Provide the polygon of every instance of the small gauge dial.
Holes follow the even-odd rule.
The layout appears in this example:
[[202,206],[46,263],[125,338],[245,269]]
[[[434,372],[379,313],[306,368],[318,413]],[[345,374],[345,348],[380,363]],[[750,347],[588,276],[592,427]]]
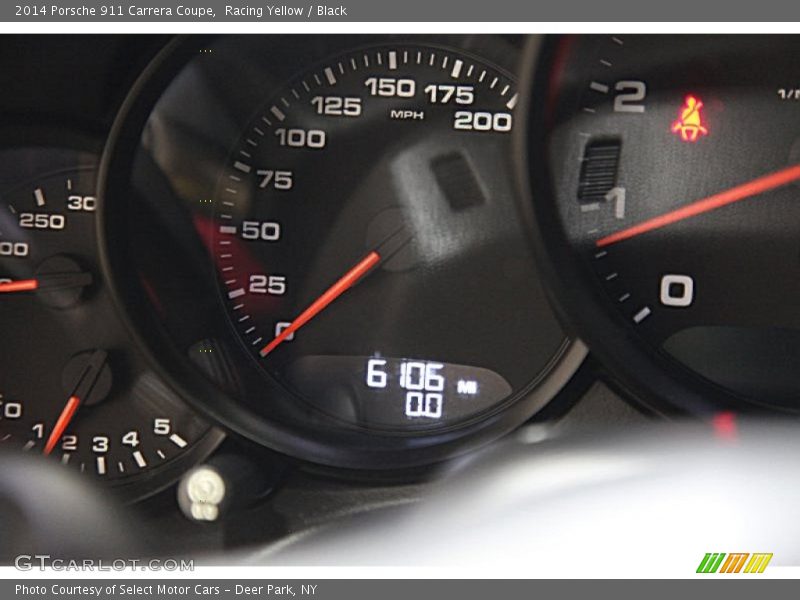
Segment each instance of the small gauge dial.
[[182,404],[159,379],[145,369],[132,349],[105,293],[97,271],[94,222],[97,206],[95,157],[86,153],[36,148],[3,151],[3,164],[24,164],[32,173],[27,179],[7,168],[0,192],[0,323],[3,333],[0,342],[0,444],[47,456],[88,473],[122,484],[185,459],[190,451],[209,436],[209,427]]
[[[613,318],[613,326],[604,315],[585,323],[589,311],[572,306],[599,352],[607,351],[624,372],[637,368],[628,378],[647,378],[651,396],[667,396],[683,405],[756,406],[795,410],[800,407],[797,359],[800,354],[800,286],[798,276],[800,209],[797,199],[800,176],[800,106],[794,77],[800,40],[795,36],[591,36],[561,38],[552,49],[550,104],[544,112],[547,146],[539,155],[548,156],[554,204],[539,203],[541,224],[550,222],[553,208],[568,243],[592,274],[575,276],[569,285],[575,290],[577,281],[587,284],[586,303],[596,289],[603,289],[605,313]],[[645,370],[644,364],[655,365],[660,374]],[[567,269],[561,269],[562,278],[575,274]],[[542,236],[553,239],[554,233],[542,230]]]

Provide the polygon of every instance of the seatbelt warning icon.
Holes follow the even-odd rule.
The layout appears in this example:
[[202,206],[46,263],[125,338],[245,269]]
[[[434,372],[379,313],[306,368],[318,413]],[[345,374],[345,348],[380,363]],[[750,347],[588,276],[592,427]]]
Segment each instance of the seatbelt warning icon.
[[680,136],[683,141],[690,142],[696,142],[700,137],[708,134],[708,130],[703,124],[701,110],[703,106],[703,102],[691,95],[686,97],[685,102],[680,111],[680,116],[672,125],[671,131]]

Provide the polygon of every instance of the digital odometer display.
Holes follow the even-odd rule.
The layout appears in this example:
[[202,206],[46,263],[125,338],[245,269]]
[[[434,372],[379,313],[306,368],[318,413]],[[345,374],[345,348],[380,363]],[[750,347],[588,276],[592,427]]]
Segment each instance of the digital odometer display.
[[476,401],[488,405],[500,402],[514,391],[504,378],[489,369],[431,361],[382,357],[328,356],[304,356],[295,361],[288,369],[287,380],[306,397],[314,397],[318,405],[326,408],[331,413],[346,414],[349,409],[352,420],[359,417],[352,407],[360,407],[362,416],[371,422],[390,426],[418,422],[435,422],[444,418],[446,406],[448,418],[453,419],[474,413]]
[[437,46],[376,46],[336,56],[295,77],[262,105],[242,134],[217,187],[210,224],[201,217],[216,265],[221,295],[242,343],[264,372],[298,401],[351,424],[372,428],[400,429],[448,426],[501,407],[531,389],[563,348],[563,335],[545,304],[516,214],[509,156],[517,94],[515,80],[504,70],[475,57]]

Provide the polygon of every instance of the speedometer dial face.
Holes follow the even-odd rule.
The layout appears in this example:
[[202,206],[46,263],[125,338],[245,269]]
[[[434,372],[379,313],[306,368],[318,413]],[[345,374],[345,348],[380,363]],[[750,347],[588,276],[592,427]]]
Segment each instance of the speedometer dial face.
[[[585,350],[566,337],[549,306],[517,215],[516,190],[510,159],[519,96],[514,76],[515,54],[509,41],[491,36],[391,39],[362,36],[330,36],[309,45],[307,37],[221,37],[198,52],[191,44],[177,47],[162,64],[192,56],[152,108],[145,103],[157,93],[144,86],[116,137],[118,147],[110,155],[107,194],[131,194],[128,212],[108,216],[131,231],[133,254],[111,247],[112,261],[122,269],[126,260],[159,254],[141,269],[152,273],[146,294],[127,285],[124,296],[158,300],[157,317],[171,336],[170,344],[196,361],[198,346],[217,359],[214,381],[234,402],[199,387],[191,374],[182,377],[189,393],[229,427],[274,448],[325,464],[363,468],[415,466],[440,460],[508,431],[542,409],[579,365]],[[125,162],[124,140],[134,139],[138,105],[149,111],[134,167]],[[154,236],[160,222],[166,231],[181,231],[183,247],[152,252],[168,235]],[[165,343],[147,337],[152,354],[163,356]],[[142,303],[128,300],[132,312]],[[132,315],[144,323],[149,315]]]
[[524,276],[531,269],[513,213],[512,187],[505,163],[517,99],[516,83],[506,72],[475,58],[437,47],[399,45],[369,48],[337,56],[296,77],[265,104],[248,126],[233,153],[215,199],[213,244],[224,298],[241,339],[260,366],[299,399],[334,416],[367,427],[404,429],[447,426],[497,407],[525,391],[557,353],[563,340],[555,323],[529,310],[538,295],[535,282]]
[[117,486],[125,486],[127,500],[167,484],[193,452],[201,452],[219,438],[206,423],[185,406],[138,358],[113,310],[98,274],[94,227],[97,204],[95,156],[73,150],[36,147],[2,150],[0,174],[0,330],[0,446],[45,456]]
[[[591,273],[590,286],[603,291],[605,310],[627,330],[634,330],[638,353],[648,353],[676,381],[724,404],[739,400],[797,409],[800,405],[800,379],[796,368],[800,349],[798,256],[800,156],[800,102],[795,77],[800,40],[796,37],[759,36],[608,36],[561,39],[554,53],[552,104],[547,109],[548,149],[557,214],[568,242]],[[599,340],[612,325],[600,319],[586,325]],[[630,344],[622,343],[617,358],[631,367]]]

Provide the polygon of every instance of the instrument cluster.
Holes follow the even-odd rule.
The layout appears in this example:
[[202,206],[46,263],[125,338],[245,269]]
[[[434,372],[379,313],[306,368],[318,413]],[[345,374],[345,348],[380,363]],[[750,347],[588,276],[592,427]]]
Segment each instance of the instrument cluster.
[[[723,411],[797,412],[799,343],[796,198],[800,176],[800,141],[791,125],[800,115],[798,83],[792,79],[797,36],[502,36],[273,35],[164,38],[146,36],[52,37],[47,41],[63,58],[45,62],[25,36],[5,39],[20,58],[1,67],[19,79],[19,94],[7,94],[0,105],[0,326],[0,446],[40,454],[100,479],[132,501],[155,493],[210,456],[227,435],[304,464],[345,472],[409,474],[480,448],[532,420],[551,420],[584,400],[583,372],[609,383],[627,401],[646,412],[701,417]],[[24,86],[46,79],[48,100]],[[95,85],[84,98],[72,85]],[[77,37],[86,47],[70,54]]]

